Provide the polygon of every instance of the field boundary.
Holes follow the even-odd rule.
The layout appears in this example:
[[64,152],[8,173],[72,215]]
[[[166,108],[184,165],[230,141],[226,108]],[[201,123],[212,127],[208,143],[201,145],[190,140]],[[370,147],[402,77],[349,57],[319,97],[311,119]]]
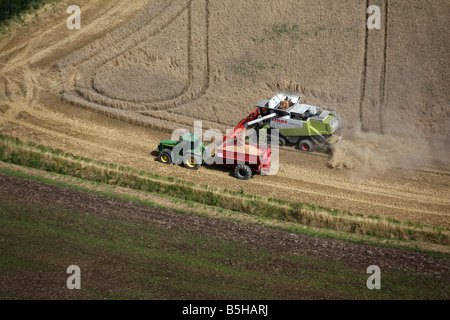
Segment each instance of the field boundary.
[[253,217],[258,221],[268,219],[282,223],[290,223],[289,228],[300,230],[304,227],[311,228],[323,234],[342,237],[349,239],[378,238],[378,243],[385,243],[395,240],[404,241],[406,246],[425,249],[433,247],[432,251],[448,252],[449,236],[449,229],[432,227],[372,216],[366,216],[359,214],[319,207],[315,205],[258,196],[211,187],[207,185],[199,185],[186,181],[169,177],[163,177],[150,173],[71,155],[60,150],[54,150],[29,143],[24,143],[16,139],[0,135],[0,160],[5,162],[73,177],[110,186],[127,188],[179,200],[217,208],[217,211],[235,212]]

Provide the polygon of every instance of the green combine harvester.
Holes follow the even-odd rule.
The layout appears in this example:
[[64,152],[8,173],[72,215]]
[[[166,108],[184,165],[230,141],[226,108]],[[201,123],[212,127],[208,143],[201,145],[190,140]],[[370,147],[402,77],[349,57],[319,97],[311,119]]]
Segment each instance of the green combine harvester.
[[271,141],[272,144],[276,143],[280,146],[291,145],[297,145],[300,150],[306,152],[312,151],[316,145],[324,146],[339,142],[342,137],[340,129],[341,125],[339,116],[335,109],[331,107],[319,107],[300,103],[301,95],[299,94],[284,92],[286,93],[280,93],[269,99],[258,102],[255,107],[259,110],[261,118],[267,120],[259,122],[259,128],[263,128],[268,130],[268,138],[271,129],[279,129],[279,135],[278,141]]

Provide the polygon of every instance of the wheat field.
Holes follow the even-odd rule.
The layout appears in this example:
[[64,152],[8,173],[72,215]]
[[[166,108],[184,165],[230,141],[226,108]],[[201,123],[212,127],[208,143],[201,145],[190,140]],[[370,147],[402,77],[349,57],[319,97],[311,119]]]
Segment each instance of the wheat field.
[[[368,2],[363,0],[330,1],[282,0],[267,1],[169,0],[109,1],[79,0],[83,25],[80,30],[68,30],[66,26],[68,0],[46,6],[7,34],[0,35],[0,133],[92,158],[154,172],[163,176],[173,176],[249,193],[316,204],[325,207],[445,227],[449,226],[450,203],[448,199],[449,175],[449,92],[448,83],[449,40],[447,24],[448,7],[445,0],[374,0],[369,3],[381,7],[381,30],[366,30]],[[255,103],[284,90],[301,92],[305,103],[336,107],[345,125],[344,138],[329,154],[302,155],[294,147],[281,149],[278,175],[268,177],[256,176],[245,184],[238,183],[224,172],[203,168],[194,173],[175,167],[163,167],[150,155],[160,140],[170,138],[170,132],[178,128],[192,128],[194,121],[203,121],[203,129],[216,128],[225,133],[251,112]]]

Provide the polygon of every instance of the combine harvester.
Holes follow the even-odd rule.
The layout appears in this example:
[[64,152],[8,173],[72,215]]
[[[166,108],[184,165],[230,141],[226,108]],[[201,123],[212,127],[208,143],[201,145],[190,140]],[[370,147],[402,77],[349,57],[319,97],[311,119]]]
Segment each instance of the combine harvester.
[[315,146],[327,146],[339,142],[342,138],[340,117],[335,108],[323,106],[319,107],[300,103],[301,95],[295,93],[285,92],[276,95],[269,99],[258,102],[256,106],[259,109],[262,116],[276,114],[267,122],[260,123],[260,127],[262,126],[268,129],[268,136],[269,138],[271,129],[279,129],[279,135],[278,141],[271,141],[272,144],[276,143],[280,146],[291,145],[297,145],[300,151],[309,152],[313,150]]

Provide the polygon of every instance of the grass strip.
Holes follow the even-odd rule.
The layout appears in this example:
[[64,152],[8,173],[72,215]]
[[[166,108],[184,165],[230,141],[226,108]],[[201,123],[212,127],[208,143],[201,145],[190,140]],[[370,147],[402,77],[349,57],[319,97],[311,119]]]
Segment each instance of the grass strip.
[[78,191],[92,193],[101,196],[137,203],[156,208],[176,212],[194,214],[200,216],[212,217],[241,223],[262,225],[266,227],[278,229],[292,233],[301,234],[324,238],[333,238],[355,243],[362,243],[381,246],[395,247],[399,247],[405,250],[420,251],[441,258],[449,258],[450,256],[442,245],[428,245],[426,243],[402,240],[387,240],[369,236],[352,234],[326,229],[310,227],[291,222],[281,221],[263,217],[241,213],[198,203],[188,200],[183,200],[165,195],[135,190],[127,188],[123,188],[119,191],[115,186],[88,181],[77,178],[66,176],[35,169],[13,165],[6,167],[1,165],[6,163],[0,162],[0,172],[5,174],[60,187],[72,189]]

